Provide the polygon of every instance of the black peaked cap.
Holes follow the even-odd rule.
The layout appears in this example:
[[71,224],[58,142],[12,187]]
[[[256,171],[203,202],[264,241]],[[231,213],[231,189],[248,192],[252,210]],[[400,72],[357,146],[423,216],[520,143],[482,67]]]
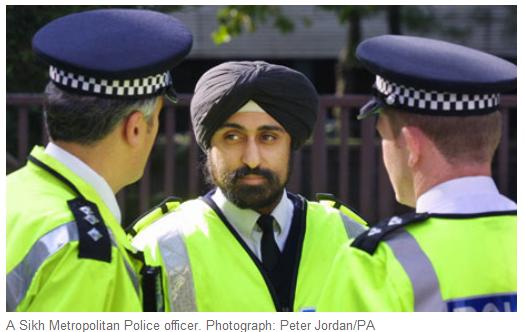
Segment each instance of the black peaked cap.
[[[53,81],[63,88],[91,94],[105,93],[104,87],[112,85],[126,87],[133,86],[144,89],[153,84],[154,94],[171,85],[171,77],[168,73],[190,52],[192,45],[192,34],[184,24],[170,15],[148,10],[130,9],[101,9],[72,14],[53,20],[38,31],[33,38],[33,51],[51,66],[50,74]],[[88,90],[82,90],[88,83],[100,85],[94,91],[91,85]],[[125,89],[124,97],[136,91]],[[110,89],[109,94],[115,93],[116,89]]]
[[403,110],[425,114],[448,115],[469,115],[484,114],[497,110],[499,103],[499,93],[516,88],[517,70],[514,64],[490,54],[460,45],[427,38],[396,35],[383,35],[365,40],[357,47],[356,56],[368,70],[377,75],[375,87],[378,96],[361,111],[361,117],[367,116],[373,108],[387,105]]

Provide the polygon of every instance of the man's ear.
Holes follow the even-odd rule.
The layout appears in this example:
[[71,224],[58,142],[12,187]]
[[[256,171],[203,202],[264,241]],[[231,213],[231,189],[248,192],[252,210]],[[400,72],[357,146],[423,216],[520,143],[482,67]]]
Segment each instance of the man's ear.
[[420,160],[422,152],[425,146],[425,143],[427,139],[423,132],[419,128],[412,126],[406,126],[401,129],[401,135],[405,145],[408,152],[408,165],[413,168]]
[[141,132],[145,130],[144,122],[144,114],[138,111],[134,111],[128,115],[124,120],[123,125],[123,137],[126,142],[133,147],[141,144],[143,132]]

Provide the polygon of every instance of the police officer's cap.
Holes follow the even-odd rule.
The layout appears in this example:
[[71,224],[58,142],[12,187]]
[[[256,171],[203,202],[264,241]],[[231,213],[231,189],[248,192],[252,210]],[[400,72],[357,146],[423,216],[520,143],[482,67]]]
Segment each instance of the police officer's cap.
[[385,107],[415,113],[431,115],[454,115],[458,116],[486,114],[498,110],[501,92],[515,88],[517,76],[516,66],[507,61],[486,53],[459,45],[431,39],[407,36],[385,35],[364,40],[357,48],[356,56],[376,77],[374,88],[376,96],[360,109],[359,120]]
[[49,71],[51,80],[62,89],[78,93],[104,97],[133,98],[144,98],[165,93],[172,85],[171,71],[189,52],[192,45],[192,34],[180,21],[169,15],[147,10],[127,9],[105,9],[82,12],[61,17],[47,24],[36,33],[33,39],[33,51],[50,65]]

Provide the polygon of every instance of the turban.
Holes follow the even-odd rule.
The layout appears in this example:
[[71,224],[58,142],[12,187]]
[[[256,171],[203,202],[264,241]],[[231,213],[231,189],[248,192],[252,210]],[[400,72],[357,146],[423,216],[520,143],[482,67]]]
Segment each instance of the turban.
[[211,139],[216,130],[232,115],[248,102],[253,101],[283,126],[292,138],[292,147],[297,150],[311,134],[315,123],[319,104],[317,93],[311,82],[302,74],[289,68],[260,61],[247,62],[226,62],[210,69],[197,82],[195,93],[191,102],[191,118],[196,140],[203,150],[207,150],[210,146]]

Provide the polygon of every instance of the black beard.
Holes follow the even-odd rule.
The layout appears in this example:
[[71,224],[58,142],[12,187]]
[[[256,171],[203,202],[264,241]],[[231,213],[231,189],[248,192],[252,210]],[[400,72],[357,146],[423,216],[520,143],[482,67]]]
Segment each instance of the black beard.
[[[247,165],[236,170],[221,176],[221,181],[217,181],[214,174],[209,170],[212,175],[214,182],[222,191],[228,200],[240,208],[258,210],[267,208],[278,203],[284,190],[285,184],[280,184],[279,177],[272,171],[265,169],[258,168],[250,169]],[[260,185],[248,185],[238,183],[246,175],[257,175],[264,178],[267,182]]]

